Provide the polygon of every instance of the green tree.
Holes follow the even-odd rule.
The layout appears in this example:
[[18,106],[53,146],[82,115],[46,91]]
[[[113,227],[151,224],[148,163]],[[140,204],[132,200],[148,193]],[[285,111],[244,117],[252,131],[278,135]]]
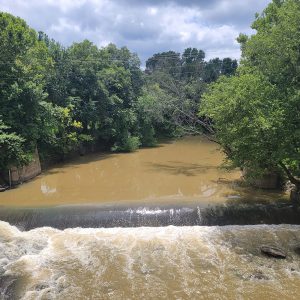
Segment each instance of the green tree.
[[181,72],[181,78],[188,80],[192,78],[202,78],[202,76],[205,64],[204,60],[205,56],[205,52],[203,50],[199,50],[195,48],[189,48],[185,49],[182,55],[181,63],[182,67]]
[[[38,125],[40,102],[44,100],[47,96],[44,90],[48,69],[52,68],[52,62],[50,58],[45,44],[38,41],[36,32],[29,28],[24,21],[7,13],[0,13],[0,41],[1,45],[0,60],[0,87],[0,117],[11,132],[15,132],[20,139],[24,141],[23,145],[24,151],[30,153],[36,147],[37,141],[43,133],[43,129]],[[24,161],[20,160],[19,162],[13,161],[18,164]],[[8,160],[7,164],[12,164]]]
[[139,132],[141,140],[143,146],[155,146],[157,142],[157,138],[163,136],[172,136],[176,130],[176,126],[172,119],[172,115],[174,111],[174,104],[175,98],[170,95],[163,90],[158,84],[150,83],[144,86],[142,95],[139,97],[135,107],[138,119]]
[[160,71],[161,72],[165,72],[169,74],[175,78],[179,78],[180,77],[181,67],[181,58],[180,53],[179,53],[172,51],[166,51],[168,52],[163,52],[155,54],[146,61],[146,72],[147,74],[151,74],[154,72]]
[[272,1],[261,15],[257,15],[252,27],[258,32],[250,37],[240,36],[239,40],[242,42],[243,58],[237,76],[229,78],[222,78],[210,87],[209,91],[204,97],[201,113],[205,114],[213,119],[217,137],[234,165],[244,167],[248,165],[260,174],[268,170],[281,169],[296,187],[299,194],[300,182],[299,178],[300,172],[300,91],[300,71],[299,67],[300,57],[300,2],[296,0],[288,0],[284,1]]
[[210,83],[216,81],[219,77],[223,75],[230,76],[234,75],[238,65],[237,60],[229,58],[225,58],[222,60],[218,58],[215,58],[210,60],[205,64],[204,73],[204,80],[206,83]]
[[268,169],[277,169],[277,156],[280,150],[282,137],[279,130],[284,119],[284,114],[282,108],[282,102],[279,96],[277,87],[270,84],[263,74],[252,70],[246,70],[240,70],[238,75],[233,77],[221,77],[215,84],[211,85],[209,90],[203,97],[201,108],[201,113],[206,116],[210,117],[213,121],[213,128],[216,133],[217,141],[222,145],[224,150],[234,167],[239,167],[253,169],[262,173]]
[[12,166],[18,166],[27,163],[31,156],[27,154],[24,149],[24,145],[25,139],[21,137],[14,132],[11,131],[9,127],[4,124],[2,120],[0,120],[0,170],[5,171]]

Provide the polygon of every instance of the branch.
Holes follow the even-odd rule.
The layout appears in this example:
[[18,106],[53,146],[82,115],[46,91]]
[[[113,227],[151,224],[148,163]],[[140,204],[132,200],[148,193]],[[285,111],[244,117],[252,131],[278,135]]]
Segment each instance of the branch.
[[289,180],[298,187],[300,187],[300,180],[294,177],[289,169],[286,167],[284,163],[280,162],[279,163],[279,164],[285,172],[287,175]]

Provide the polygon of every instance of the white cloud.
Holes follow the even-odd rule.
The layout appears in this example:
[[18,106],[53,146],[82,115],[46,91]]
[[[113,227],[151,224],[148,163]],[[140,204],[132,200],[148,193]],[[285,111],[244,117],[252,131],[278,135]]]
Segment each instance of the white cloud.
[[195,47],[205,50],[208,58],[216,56],[229,56],[238,58],[240,54],[238,45],[235,40],[240,32],[250,33],[250,24],[256,11],[261,11],[270,0],[213,0],[209,2],[205,0],[144,0],[57,0],[0,0],[0,9],[24,18],[32,28],[44,31],[51,37],[68,46],[73,40],[78,42],[84,39],[88,39],[100,46],[104,46],[111,42],[115,43],[119,46],[127,46],[131,50],[138,53],[143,60],[157,52],[172,50],[180,52],[186,47]]
[[49,30],[52,32],[60,32],[58,33],[64,32],[67,30],[76,32],[80,32],[81,30],[80,26],[75,23],[75,24],[64,18],[60,18],[58,21],[58,24],[53,24],[50,28]]

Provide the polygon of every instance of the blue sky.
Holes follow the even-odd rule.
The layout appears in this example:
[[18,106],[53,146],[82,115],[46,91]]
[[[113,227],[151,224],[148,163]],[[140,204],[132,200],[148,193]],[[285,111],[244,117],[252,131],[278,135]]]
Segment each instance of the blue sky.
[[207,59],[217,56],[239,58],[240,54],[239,46],[235,40],[240,32],[252,34],[250,26],[256,12],[261,12],[271,0],[212,0],[208,1],[200,0],[151,0],[49,0],[0,0],[0,9],[21,17],[34,29],[43,31],[53,38],[66,46],[85,39],[89,39],[99,46],[104,46],[111,42],[120,47],[127,46],[131,51],[136,52],[143,61],[155,53],[170,50],[181,52],[185,48],[190,46],[205,50]]

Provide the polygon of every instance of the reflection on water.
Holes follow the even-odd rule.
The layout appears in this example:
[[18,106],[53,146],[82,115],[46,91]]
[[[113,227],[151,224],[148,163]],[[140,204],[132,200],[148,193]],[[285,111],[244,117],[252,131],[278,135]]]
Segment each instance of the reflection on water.
[[52,188],[48,186],[47,185],[44,181],[41,181],[41,192],[44,194],[49,194],[56,193],[57,191],[57,189],[56,188]]
[[[277,299],[299,299],[300,287],[300,258],[299,253],[300,227],[295,225],[265,226],[193,227],[122,228],[108,229],[67,229],[62,231],[51,228],[41,228],[26,232],[22,232],[7,223],[0,222],[0,294],[8,299],[151,299],[258,299],[262,300]],[[259,249],[262,244],[274,245],[282,248],[287,254],[287,260],[277,260],[263,256]]]
[[[1,205],[20,206],[35,206],[67,204],[138,201],[145,204],[150,203],[165,203],[169,202],[186,203],[192,202],[213,203],[222,203],[229,199],[240,198],[250,193],[237,187],[234,181],[240,177],[240,171],[227,172],[219,168],[224,158],[221,152],[219,152],[216,145],[198,137],[188,137],[171,143],[163,144],[159,147],[140,150],[134,153],[124,154],[94,154],[79,158],[71,162],[54,167],[32,181],[22,185],[15,189],[0,194],[0,201]],[[263,194],[258,191],[250,191],[251,199],[274,197],[271,193]]]

